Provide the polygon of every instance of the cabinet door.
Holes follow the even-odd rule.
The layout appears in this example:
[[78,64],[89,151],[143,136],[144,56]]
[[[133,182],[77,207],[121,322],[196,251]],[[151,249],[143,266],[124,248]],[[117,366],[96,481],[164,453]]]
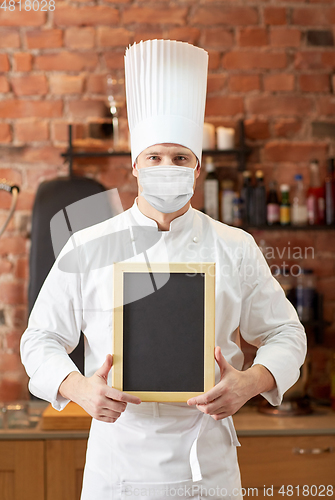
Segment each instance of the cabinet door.
[[[241,446],[238,450],[238,455],[243,487],[257,487],[260,493],[265,488],[274,486],[274,493],[283,486],[285,495],[277,495],[288,499],[287,486],[291,485],[296,496],[298,496],[297,487],[301,488],[298,495],[308,499],[309,495],[303,494],[303,486],[306,485],[305,492],[312,492],[311,496],[324,496],[330,498],[335,498],[335,436],[279,436],[239,437]],[[327,491],[326,487],[332,485]]]
[[17,441],[9,440],[0,442],[0,500],[44,500],[44,445],[43,441]]
[[82,484],[82,480],[86,454],[87,440],[83,439],[77,440],[69,440],[48,440],[46,443],[46,466],[47,500],[80,500]]

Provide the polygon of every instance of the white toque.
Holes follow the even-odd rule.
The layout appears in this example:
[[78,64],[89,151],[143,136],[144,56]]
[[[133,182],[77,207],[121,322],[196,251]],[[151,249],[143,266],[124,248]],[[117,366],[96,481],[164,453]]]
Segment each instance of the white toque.
[[128,119],[131,141],[132,165],[143,150],[155,144],[164,143],[174,143],[183,145],[193,151],[201,163],[203,127],[206,97],[208,61],[208,53],[204,50],[184,42],[165,40],[149,40],[134,44],[126,50],[125,59],[125,76]]

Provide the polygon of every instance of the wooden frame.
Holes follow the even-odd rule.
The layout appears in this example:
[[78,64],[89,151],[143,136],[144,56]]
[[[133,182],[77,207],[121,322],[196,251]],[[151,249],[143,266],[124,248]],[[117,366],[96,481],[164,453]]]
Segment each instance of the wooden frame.
[[201,274],[204,278],[204,337],[203,341],[204,365],[204,371],[203,375],[204,379],[204,390],[199,392],[169,391],[131,391],[127,390],[126,392],[137,396],[143,401],[185,402],[190,398],[208,391],[215,385],[215,360],[214,356],[215,340],[215,263],[151,263],[147,265],[146,263],[134,263],[120,262],[114,264],[113,282],[114,296],[113,333],[113,351],[112,384],[113,387],[123,391],[123,334],[124,320],[123,316],[124,278],[124,273],[167,273],[182,273],[187,275],[194,274]]

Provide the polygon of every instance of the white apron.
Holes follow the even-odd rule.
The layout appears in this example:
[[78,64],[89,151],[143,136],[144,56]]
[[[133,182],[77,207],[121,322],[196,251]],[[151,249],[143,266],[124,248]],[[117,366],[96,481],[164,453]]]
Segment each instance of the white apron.
[[81,500],[120,500],[145,498],[152,500],[179,499],[207,499],[222,500],[226,498],[242,500],[240,476],[235,447],[239,444],[231,417],[218,421],[194,408],[176,404],[142,403],[138,405],[128,404],[127,409],[115,423],[106,423],[93,419],[88,444]]

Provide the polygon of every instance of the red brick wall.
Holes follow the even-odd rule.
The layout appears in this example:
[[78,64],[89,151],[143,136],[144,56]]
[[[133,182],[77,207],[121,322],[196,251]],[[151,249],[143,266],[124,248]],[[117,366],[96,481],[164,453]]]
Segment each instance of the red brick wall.
[[[238,119],[245,118],[248,143],[254,148],[248,162],[251,169],[263,168],[266,182],[272,178],[292,184],[294,173],[301,172],[308,184],[308,162],[314,158],[320,159],[323,174],[326,158],[334,153],[335,74],[334,26],[335,8],[333,1],[245,0],[232,1],[206,0],[145,1],[121,0],[73,3],[56,0],[56,9],[52,12],[0,11],[0,176],[19,184],[21,192],[15,216],[0,242],[0,400],[27,396],[25,375],[19,360],[19,338],[26,324],[29,236],[29,222],[36,189],[41,181],[67,172],[60,154],[67,147],[67,122],[82,124],[102,116],[104,105],[103,77],[111,70],[122,71],[124,50],[129,43],[149,38],[172,38],[191,42],[210,51],[210,70],[208,85],[207,121],[220,125],[236,126]],[[317,271],[319,288],[325,295],[325,318],[332,324],[327,329],[326,339],[329,345],[334,345],[335,327],[335,233],[319,231],[315,232],[273,232],[260,235],[269,244],[287,245],[289,240],[315,246],[315,259],[307,263]],[[100,161],[87,160],[76,164],[77,173],[87,172],[109,187],[119,187],[125,209],[131,205],[136,189],[127,158],[115,158]],[[9,194],[0,193],[0,224],[5,218],[10,202]],[[201,179],[194,204],[197,208],[202,206]]]

